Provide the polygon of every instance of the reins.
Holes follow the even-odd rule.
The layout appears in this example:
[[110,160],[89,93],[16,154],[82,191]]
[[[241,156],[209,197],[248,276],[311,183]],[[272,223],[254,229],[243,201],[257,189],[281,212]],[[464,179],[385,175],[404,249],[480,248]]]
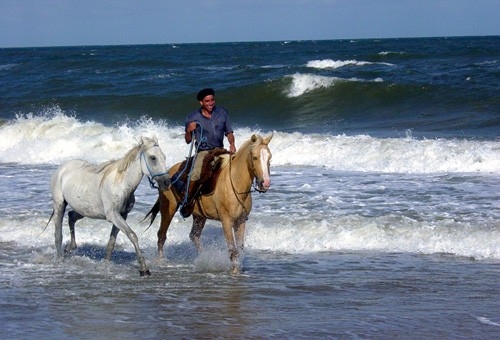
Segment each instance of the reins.
[[[236,155],[229,155],[229,178],[233,192],[235,195],[238,202],[243,208],[247,216],[251,213],[246,208],[239,195],[247,195],[254,191],[263,192],[256,188],[256,184],[253,178],[252,180],[251,189],[245,192],[238,192],[235,187],[232,176],[232,162],[235,156]],[[188,189],[191,180],[191,176],[198,153],[199,146],[203,141],[205,137],[202,136],[202,130],[201,128],[200,137],[201,142],[195,144],[194,130],[192,133],[192,139],[189,152],[187,159],[189,159],[193,153],[193,146],[195,149],[195,153],[192,160],[187,179],[186,186]],[[172,181],[172,184],[176,183],[181,177],[188,168],[188,161],[186,161],[184,168],[177,174],[175,180]],[[184,197],[178,208],[181,208],[187,203],[188,199],[188,190],[186,190]],[[255,172],[255,168],[252,162],[252,168],[254,174]],[[201,125],[198,122],[197,125]]]
[[232,161],[234,157],[235,156],[230,155],[229,164],[229,177],[231,185],[233,192],[234,193],[239,204],[241,205],[245,212],[247,216],[250,214],[250,210],[249,212],[245,207],[244,204],[241,200],[239,195],[247,194],[245,195],[247,195],[251,193],[251,190],[244,192],[241,193],[237,192],[233,182],[232,175],[232,170],[231,172],[232,166]]
[[[256,186],[255,179],[255,175],[252,181],[252,183],[251,190],[250,190],[246,192],[237,192],[235,188],[232,180],[231,171],[231,158],[229,164],[230,179],[231,185],[234,193],[238,195],[238,194],[242,195],[243,194],[248,194],[252,192],[252,191],[256,191],[260,193],[262,193],[265,191],[259,190]],[[255,173],[255,167],[252,162],[252,171],[254,175]]]
[[188,189],[190,184],[191,178],[192,173],[198,152],[199,146],[202,142],[206,141],[206,137],[203,137],[203,130],[198,122],[195,123],[200,126],[200,141],[197,143],[195,143],[195,133],[193,129],[192,133],[191,138],[190,148],[186,163],[183,169],[178,174],[176,178],[171,184],[175,184],[179,180],[186,170],[188,166],[188,161],[193,153],[193,146],[195,149],[195,153],[191,162],[191,166],[188,175],[186,185],[186,189],[184,197],[182,202],[179,207],[180,210],[187,203],[188,199]]

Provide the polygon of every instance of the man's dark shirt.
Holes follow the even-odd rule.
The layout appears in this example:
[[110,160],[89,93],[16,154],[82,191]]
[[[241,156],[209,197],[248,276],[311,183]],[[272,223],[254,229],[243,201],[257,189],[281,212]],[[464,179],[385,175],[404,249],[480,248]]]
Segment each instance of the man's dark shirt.
[[194,121],[198,123],[195,133],[196,144],[198,148],[198,151],[209,150],[216,148],[223,148],[224,138],[228,134],[233,132],[230,122],[228,113],[224,108],[215,106],[210,119],[202,115],[201,108],[189,114],[185,125],[185,129],[192,122]]

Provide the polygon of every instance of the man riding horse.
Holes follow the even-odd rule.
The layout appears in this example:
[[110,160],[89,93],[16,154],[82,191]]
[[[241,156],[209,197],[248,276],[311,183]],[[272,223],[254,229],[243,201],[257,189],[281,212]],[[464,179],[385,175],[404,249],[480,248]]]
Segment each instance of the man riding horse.
[[[181,215],[185,218],[189,217],[193,211],[196,196],[205,180],[210,177],[210,173],[202,175],[202,171],[210,171],[212,164],[208,165],[207,160],[212,163],[214,152],[217,148],[223,150],[224,134],[229,142],[229,153],[236,153],[235,140],[228,113],[224,108],[215,106],[215,93],[213,89],[209,88],[205,88],[198,92],[197,97],[201,108],[188,115],[185,126],[185,140],[187,144],[191,143],[194,133],[196,149],[196,153],[194,157],[194,164],[187,185],[187,191],[184,202],[180,210]],[[212,158],[208,158],[210,154]]]

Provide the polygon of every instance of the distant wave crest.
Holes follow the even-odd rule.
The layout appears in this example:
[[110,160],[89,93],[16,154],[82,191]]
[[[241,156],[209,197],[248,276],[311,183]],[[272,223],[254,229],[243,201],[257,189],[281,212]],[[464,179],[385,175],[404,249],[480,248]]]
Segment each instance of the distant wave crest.
[[322,60],[315,60],[309,61],[306,65],[307,67],[321,69],[335,69],[346,66],[362,66],[376,64],[384,65],[389,66],[394,66],[393,64],[387,63],[375,63],[367,61],[349,60],[340,60],[324,59]]
[[365,80],[357,78],[352,78],[346,79],[338,77],[334,77],[311,74],[303,74],[297,73],[291,76],[292,82],[289,88],[286,92],[287,97],[298,97],[304,94],[318,89],[331,87],[340,82],[383,82],[383,78],[376,78],[372,80]]

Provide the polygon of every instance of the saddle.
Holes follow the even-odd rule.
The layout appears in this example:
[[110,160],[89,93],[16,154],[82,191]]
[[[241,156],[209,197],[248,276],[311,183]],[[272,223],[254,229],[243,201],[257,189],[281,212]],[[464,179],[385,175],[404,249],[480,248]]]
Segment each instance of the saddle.
[[[210,195],[215,189],[216,184],[221,171],[222,160],[221,155],[230,153],[227,149],[217,148],[209,151],[209,152],[205,157],[202,164],[200,178],[198,182],[200,186],[199,195]],[[179,193],[184,194],[186,190],[189,172],[191,168],[194,157],[193,155],[185,160],[180,164],[179,169],[172,177],[172,183]]]

